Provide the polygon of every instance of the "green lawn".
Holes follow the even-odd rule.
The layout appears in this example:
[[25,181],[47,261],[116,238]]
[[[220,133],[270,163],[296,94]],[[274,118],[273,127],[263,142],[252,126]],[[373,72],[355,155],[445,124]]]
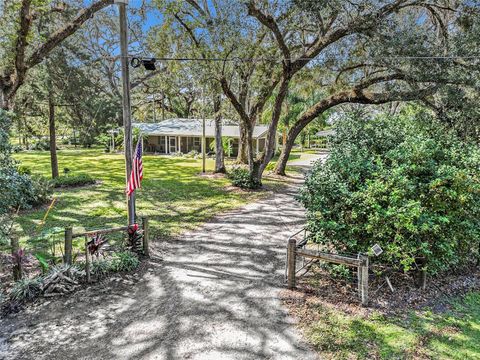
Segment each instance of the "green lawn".
[[[223,177],[199,176],[201,169],[201,160],[147,155],[144,159],[144,178],[141,190],[137,190],[137,214],[150,216],[151,232],[154,237],[176,234],[183,230],[190,229],[205,221],[217,213],[240,206],[261,196],[263,192],[243,192],[229,188],[229,181]],[[75,231],[108,227],[126,224],[126,208],[124,190],[125,186],[124,173],[124,159],[122,154],[107,154],[99,150],[81,150],[62,150],[58,152],[59,169],[62,174],[64,168],[70,169],[72,174],[87,173],[101,182],[99,185],[57,190],[54,195],[58,199],[42,228],[39,225],[46,212],[46,208],[26,212],[19,215],[17,228],[22,244],[46,228],[73,225]],[[33,174],[50,175],[50,158],[48,152],[23,152],[14,156],[22,165],[31,169]],[[213,160],[207,160],[207,170],[213,170]]]
[[316,320],[305,325],[305,330],[307,337],[320,353],[322,358],[341,359],[480,359],[480,293],[473,292],[460,299],[451,302],[451,310],[440,314],[436,314],[428,310],[412,312],[404,316],[390,317],[374,315],[367,318],[346,314],[336,310],[330,310],[320,305],[309,309],[316,315]]

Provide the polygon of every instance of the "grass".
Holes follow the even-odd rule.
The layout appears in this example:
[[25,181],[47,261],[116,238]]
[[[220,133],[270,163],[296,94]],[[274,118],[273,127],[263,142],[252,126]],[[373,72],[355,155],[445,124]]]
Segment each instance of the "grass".
[[456,359],[480,359],[480,292],[471,292],[462,298],[458,298],[452,301],[450,310],[443,313],[434,313],[430,310],[412,311],[401,317],[390,317],[375,315],[365,318],[327,309],[321,305],[309,310],[314,312],[316,320],[305,326],[306,336],[324,358],[339,359]]
[[[227,188],[229,181],[222,177],[207,177],[199,176],[201,169],[201,160],[145,155],[144,160],[144,178],[141,189],[137,191],[137,214],[150,216],[151,236],[158,237],[177,234],[184,230],[193,228],[219,212],[235,208],[262,196],[262,192],[246,192],[232,191]],[[99,185],[77,188],[57,189],[54,194],[57,200],[44,225],[40,226],[42,218],[46,215],[46,208],[26,212],[19,215],[17,229],[22,243],[28,245],[28,241],[43,229],[70,225],[74,226],[74,231],[123,225],[126,221],[124,166],[123,154],[108,154],[98,150],[85,150],[62,150],[58,152],[59,168],[60,172],[65,168],[69,168],[72,174],[85,173],[100,181]],[[50,160],[48,152],[25,152],[15,154],[15,158],[24,166],[29,168],[35,174],[50,176]],[[207,171],[213,169],[213,160],[207,160]]]

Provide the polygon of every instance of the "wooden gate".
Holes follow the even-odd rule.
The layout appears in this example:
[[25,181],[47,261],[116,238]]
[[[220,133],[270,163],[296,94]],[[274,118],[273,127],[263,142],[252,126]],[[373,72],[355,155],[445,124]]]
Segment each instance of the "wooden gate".
[[[286,277],[288,288],[292,289],[296,288],[296,276],[297,272],[296,265],[298,257],[301,257],[309,259],[315,259],[329,263],[340,264],[357,268],[358,286],[358,292],[361,302],[364,306],[368,304],[368,279],[369,259],[367,255],[359,253],[356,257],[319,251],[308,249],[306,247],[308,239],[304,228],[291,236],[288,240],[287,248],[286,271]],[[304,238],[297,243],[295,237],[302,232],[304,233]]]

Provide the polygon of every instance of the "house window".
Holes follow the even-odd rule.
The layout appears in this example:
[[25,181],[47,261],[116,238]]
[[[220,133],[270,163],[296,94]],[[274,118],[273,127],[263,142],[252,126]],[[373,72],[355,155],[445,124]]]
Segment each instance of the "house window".
[[194,137],[193,140],[193,150],[198,151],[196,152],[201,152],[201,138],[197,137]]

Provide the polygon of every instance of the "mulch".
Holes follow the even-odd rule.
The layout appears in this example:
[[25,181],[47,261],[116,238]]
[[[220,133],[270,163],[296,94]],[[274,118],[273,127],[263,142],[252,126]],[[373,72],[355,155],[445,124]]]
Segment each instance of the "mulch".
[[390,274],[390,278],[394,291],[392,292],[386,282],[384,276],[376,276],[371,274],[369,280],[369,303],[367,307],[361,306],[357,291],[357,284],[354,275],[349,281],[336,278],[332,278],[326,270],[314,265],[306,275],[297,278],[297,290],[283,290],[280,295],[281,299],[293,314],[303,318],[307,314],[301,314],[297,312],[306,312],[305,308],[318,305],[335,310],[339,310],[347,314],[367,317],[372,313],[388,315],[402,315],[411,310],[419,310],[428,308],[435,312],[444,312],[450,309],[451,300],[456,297],[461,296],[471,291],[480,291],[480,269],[474,266],[455,273],[444,274],[436,277],[428,277],[425,291],[418,287],[413,276],[401,273]]

